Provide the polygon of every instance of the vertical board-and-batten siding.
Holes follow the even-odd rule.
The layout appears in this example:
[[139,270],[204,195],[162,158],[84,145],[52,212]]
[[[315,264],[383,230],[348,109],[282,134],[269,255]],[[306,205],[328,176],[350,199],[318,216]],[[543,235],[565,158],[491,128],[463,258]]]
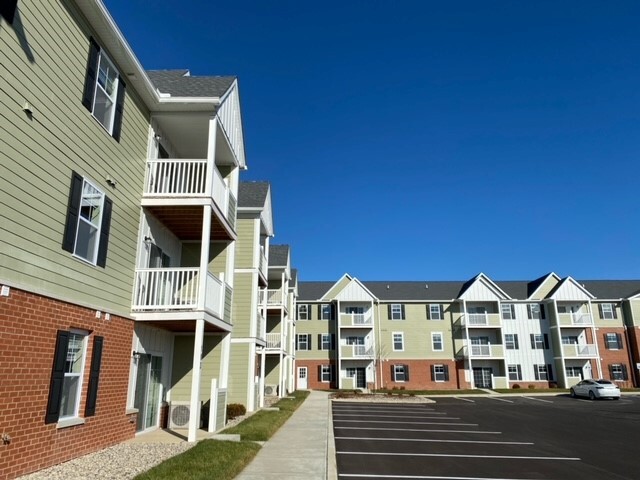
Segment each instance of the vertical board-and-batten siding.
[[574,283],[570,281],[566,281],[559,288],[552,296],[555,300],[560,301],[588,301],[590,298],[579,286]]
[[[148,112],[136,98],[132,88],[128,87],[125,102],[121,141],[117,143],[81,104],[91,31],[67,2],[37,2],[25,0],[20,2],[20,15],[14,22],[21,22],[22,28],[5,24],[0,29],[0,94],[0,158],[4,173],[0,178],[0,230],[3,240],[0,244],[0,279],[40,293],[126,315],[130,312],[133,277],[148,133]],[[73,257],[61,249],[72,169],[85,176],[114,201],[106,268],[95,267]],[[23,102],[29,102],[34,112],[30,119],[22,110]],[[117,188],[110,187],[104,179],[109,176],[117,181]]]
[[337,294],[335,298],[340,301],[347,303],[351,301],[362,302],[362,301],[371,302],[373,298],[370,293],[365,290],[357,281],[353,280],[347,285]]
[[500,296],[482,280],[476,280],[460,297],[467,301],[495,301],[502,300]]

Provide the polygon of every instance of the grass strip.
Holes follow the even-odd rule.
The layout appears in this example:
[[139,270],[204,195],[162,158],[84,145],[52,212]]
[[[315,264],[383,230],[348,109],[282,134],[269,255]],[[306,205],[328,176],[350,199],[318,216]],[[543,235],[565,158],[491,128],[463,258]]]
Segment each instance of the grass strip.
[[192,448],[181,454],[166,460],[148,471],[135,477],[135,480],[227,480],[234,477],[244,469],[247,464],[251,461],[261,448],[258,444],[251,442],[240,442],[205,440],[199,442]]
[[569,392],[569,389],[559,388],[532,388],[534,389],[527,388],[515,389],[493,389],[493,391],[503,394],[515,394],[524,395],[522,394],[533,395],[543,393],[547,393],[564,394]]
[[473,389],[451,390],[415,390],[383,389],[373,391],[376,394],[381,394],[403,396],[411,396],[420,395],[424,396],[437,395],[463,395],[484,394],[484,391]]

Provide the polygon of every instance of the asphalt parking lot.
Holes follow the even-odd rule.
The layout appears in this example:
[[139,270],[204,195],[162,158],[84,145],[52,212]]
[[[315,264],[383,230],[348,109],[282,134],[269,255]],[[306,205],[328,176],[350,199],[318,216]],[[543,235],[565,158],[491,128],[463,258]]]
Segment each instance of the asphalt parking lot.
[[457,397],[435,398],[434,404],[368,403],[334,402],[332,406],[338,478],[362,479],[381,478],[387,479],[508,480],[540,479],[640,480],[640,396],[624,396],[619,401],[571,399],[567,396],[513,396],[502,395],[493,397]]

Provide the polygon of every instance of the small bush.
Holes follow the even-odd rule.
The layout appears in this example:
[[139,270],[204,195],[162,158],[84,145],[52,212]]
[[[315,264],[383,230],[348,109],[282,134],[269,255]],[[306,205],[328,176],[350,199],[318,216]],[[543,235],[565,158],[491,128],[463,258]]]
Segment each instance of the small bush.
[[400,390],[405,390],[405,386],[400,386]]
[[549,383],[549,387],[550,389],[554,389],[558,388],[558,387],[557,383],[553,382],[551,382]]
[[246,413],[246,407],[241,404],[233,403],[227,405],[227,418],[229,419],[233,419],[239,416],[245,415]]
[[535,389],[536,387],[535,385],[531,384],[529,384],[527,388],[531,390]]
[[522,387],[518,384],[513,384],[512,387],[512,389],[519,389]]

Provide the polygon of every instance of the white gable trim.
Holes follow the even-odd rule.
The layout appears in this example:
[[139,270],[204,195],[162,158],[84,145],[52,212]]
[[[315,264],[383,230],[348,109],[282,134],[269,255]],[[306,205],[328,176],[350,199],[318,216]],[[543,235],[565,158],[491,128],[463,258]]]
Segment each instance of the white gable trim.
[[373,301],[378,299],[356,278],[353,278],[350,283],[345,286],[335,298],[339,301]]
[[[482,299],[487,301],[498,300],[509,300],[512,298],[483,273],[479,273],[470,285],[466,288],[464,292],[459,298],[465,300],[472,300],[473,293],[478,291],[479,284],[487,289],[492,295],[491,299],[489,297]],[[477,300],[477,298],[473,298],[473,300]]]
[[229,89],[221,99],[221,103],[216,115],[220,120],[219,124],[228,142],[240,168],[245,168],[246,164],[244,146],[242,121],[240,109],[240,104],[238,90],[238,83],[236,78]]
[[582,300],[586,301],[595,299],[595,296],[590,293],[586,288],[569,276],[562,280],[556,291],[549,297],[555,300]]

